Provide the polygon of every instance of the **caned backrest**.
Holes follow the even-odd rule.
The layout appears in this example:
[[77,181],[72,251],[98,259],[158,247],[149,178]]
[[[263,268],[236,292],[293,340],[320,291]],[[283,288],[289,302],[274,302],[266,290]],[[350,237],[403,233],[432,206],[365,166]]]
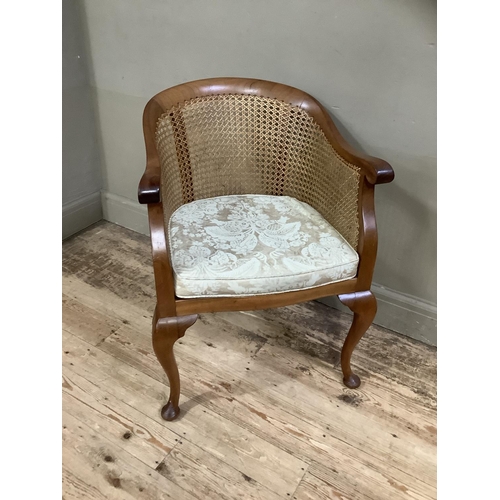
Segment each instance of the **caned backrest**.
[[291,196],[309,204],[321,213],[326,220],[336,228],[353,247],[357,248],[359,233],[358,198],[360,177],[360,169],[339,156],[319,125],[304,108],[278,99],[254,93],[210,93],[178,102],[164,112],[157,120],[155,134],[156,147],[161,169],[161,191],[166,219],[177,207],[195,200],[230,194],[262,194]]

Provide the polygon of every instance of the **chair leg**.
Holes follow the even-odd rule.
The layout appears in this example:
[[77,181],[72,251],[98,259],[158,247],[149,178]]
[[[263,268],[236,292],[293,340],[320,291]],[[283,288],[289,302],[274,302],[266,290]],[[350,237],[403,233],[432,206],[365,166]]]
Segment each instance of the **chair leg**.
[[363,291],[338,296],[341,302],[351,309],[354,314],[353,321],[344,343],[341,354],[341,363],[343,374],[343,381],[346,386],[353,389],[359,387],[361,378],[352,372],[350,363],[352,352],[373,321],[377,310],[377,303],[375,297],[371,291]]
[[170,395],[167,404],[162,408],[161,413],[162,418],[168,421],[172,421],[178,416],[179,412],[180,381],[178,369],[173,350],[174,344],[178,339],[184,336],[186,330],[195,323],[198,318],[197,315],[182,316],[178,317],[157,318],[157,311],[155,309],[152,328],[152,337],[153,349],[169,380],[170,390]]

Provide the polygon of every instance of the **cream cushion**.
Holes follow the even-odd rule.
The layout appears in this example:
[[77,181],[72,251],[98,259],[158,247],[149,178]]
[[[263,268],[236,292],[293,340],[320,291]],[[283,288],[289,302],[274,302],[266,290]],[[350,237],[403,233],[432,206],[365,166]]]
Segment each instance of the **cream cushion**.
[[247,195],[231,195],[198,200],[181,206],[174,212],[169,221],[168,236],[175,282],[176,295],[181,298],[207,297],[250,296],[305,289],[349,279],[357,275],[358,254],[335,229],[317,211],[307,204],[287,196]]

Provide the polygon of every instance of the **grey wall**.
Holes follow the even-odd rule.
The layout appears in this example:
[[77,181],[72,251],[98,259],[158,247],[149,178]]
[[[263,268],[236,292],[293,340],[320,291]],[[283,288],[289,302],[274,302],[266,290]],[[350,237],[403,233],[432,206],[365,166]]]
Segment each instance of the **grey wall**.
[[376,188],[376,203],[380,242],[374,290],[380,301],[376,322],[428,342],[435,343],[436,304],[436,5],[434,0],[217,0],[206,1],[182,0],[84,0],[92,72],[91,78],[97,110],[103,173],[103,206],[105,218],[143,232],[147,232],[145,210],[136,203],[137,184],[144,168],[145,158],[141,126],[141,113],[148,99],[161,90],[186,81],[215,76],[241,76],[268,79],[298,87],[315,96],[329,110],[346,138],[361,150],[389,161],[396,171],[396,182]]
[[63,18],[62,35],[63,48],[62,61],[62,182],[63,239],[102,218],[101,198],[100,191],[102,182],[95,119],[88,67],[89,62],[85,51],[82,10],[79,0],[63,0],[62,9]]

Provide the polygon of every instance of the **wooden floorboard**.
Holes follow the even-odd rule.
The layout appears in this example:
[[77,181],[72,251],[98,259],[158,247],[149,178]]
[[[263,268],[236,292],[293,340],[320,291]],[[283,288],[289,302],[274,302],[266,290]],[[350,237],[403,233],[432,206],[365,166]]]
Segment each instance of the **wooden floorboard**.
[[436,349],[376,326],[371,327],[354,352],[352,361],[363,382],[356,391],[342,385],[339,354],[351,317],[315,302],[264,311],[204,314],[176,345],[182,387],[180,419],[165,423],[158,413],[168,394],[168,382],[152,351],[150,332],[155,299],[149,238],[103,221],[63,243],[63,487],[65,499],[135,498],[222,499],[436,499]]

